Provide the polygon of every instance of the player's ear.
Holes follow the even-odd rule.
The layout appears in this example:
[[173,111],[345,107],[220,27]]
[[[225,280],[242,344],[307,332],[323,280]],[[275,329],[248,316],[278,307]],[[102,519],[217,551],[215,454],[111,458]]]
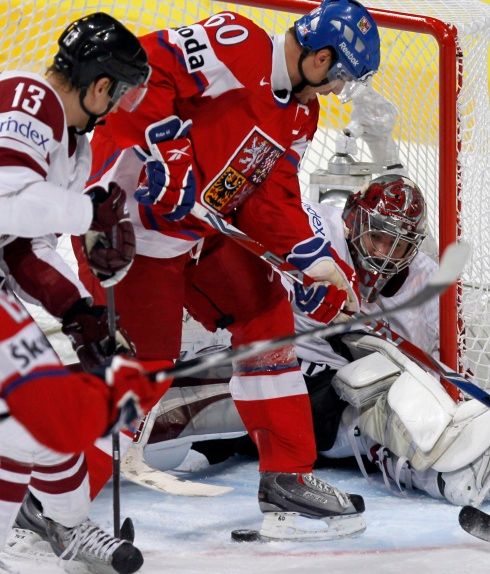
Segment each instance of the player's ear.
[[112,85],[113,81],[110,77],[100,77],[92,83],[95,96],[108,93]]
[[330,68],[333,62],[333,55],[331,50],[327,47],[319,50],[315,53],[315,63],[319,66],[326,66],[327,71]]

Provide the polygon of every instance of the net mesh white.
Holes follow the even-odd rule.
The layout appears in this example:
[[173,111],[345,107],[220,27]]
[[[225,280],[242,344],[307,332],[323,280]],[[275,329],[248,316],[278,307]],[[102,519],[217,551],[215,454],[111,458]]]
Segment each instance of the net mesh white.
[[[459,368],[470,367],[482,385],[490,384],[490,300],[490,203],[489,180],[490,164],[488,54],[490,22],[490,6],[476,0],[369,0],[368,7],[385,10],[383,22],[389,22],[389,27],[381,27],[382,51],[380,72],[375,76],[374,87],[397,106],[399,113],[394,132],[401,160],[427,197],[430,230],[436,238],[449,234],[464,239],[472,246],[472,254],[463,276],[463,285],[457,300],[459,323],[453,323],[447,336],[456,340],[461,360]],[[57,3],[12,0],[0,4],[0,19],[4,24],[0,68],[42,71],[56,50],[56,38],[68,22],[82,15],[100,10],[109,12],[123,21],[138,35],[160,28],[188,24],[225,9],[238,11],[249,16],[271,33],[282,32],[295,21],[301,0],[269,0],[276,8],[270,9],[203,0],[175,0],[171,3],[148,0],[141,2],[137,0],[119,2],[84,0]],[[310,173],[320,167],[326,168],[328,160],[334,152],[334,133],[348,123],[351,110],[349,104],[341,105],[335,96],[321,97],[322,112],[319,130],[303,161],[300,177],[305,191]],[[437,41],[429,34],[402,29],[391,12],[408,12],[445,21],[457,35],[458,60],[441,70],[441,50]],[[454,150],[451,143],[440,142],[440,110],[451,101],[451,93],[439,95],[440,77],[456,71],[457,80],[450,90],[457,95],[457,142]],[[440,188],[440,160],[453,157],[449,162],[448,172],[457,173],[457,198],[448,200],[446,190]],[[457,228],[452,230],[453,223],[440,219],[440,204],[450,202],[449,209],[456,216]],[[369,161],[368,150],[363,148],[358,159]],[[443,309],[441,315],[454,314],[453,308]]]

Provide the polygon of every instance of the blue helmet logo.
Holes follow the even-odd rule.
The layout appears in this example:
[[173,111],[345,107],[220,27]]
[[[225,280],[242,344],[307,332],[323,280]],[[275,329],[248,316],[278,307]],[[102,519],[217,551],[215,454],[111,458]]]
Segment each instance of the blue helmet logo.
[[378,70],[380,59],[380,39],[376,23],[364,6],[355,0],[323,0],[320,6],[296,21],[294,25],[297,40],[304,49],[315,51],[329,46],[335,50],[337,58],[334,68],[338,77],[346,80],[359,79]]

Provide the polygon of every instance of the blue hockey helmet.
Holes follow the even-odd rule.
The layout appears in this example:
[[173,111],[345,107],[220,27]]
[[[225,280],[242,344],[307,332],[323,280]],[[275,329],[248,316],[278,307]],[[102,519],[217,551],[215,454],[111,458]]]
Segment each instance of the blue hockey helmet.
[[380,61],[380,40],[377,26],[374,20],[365,7],[355,0],[323,0],[319,7],[297,20],[294,24],[296,39],[305,51],[316,51],[330,46],[335,52],[336,61],[329,71],[328,80],[340,79],[346,81],[357,80],[365,78],[377,71]]

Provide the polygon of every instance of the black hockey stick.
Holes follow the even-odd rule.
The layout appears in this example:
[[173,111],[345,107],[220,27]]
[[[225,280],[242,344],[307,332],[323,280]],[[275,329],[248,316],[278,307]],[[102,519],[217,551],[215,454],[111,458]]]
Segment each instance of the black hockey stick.
[[[113,514],[114,536],[120,538],[121,529],[120,522],[120,445],[119,430],[113,430],[112,435],[112,475],[113,483],[112,487],[113,491]],[[115,306],[114,287],[106,287],[106,293],[108,317],[108,329],[112,344],[115,351],[116,345],[116,313]]]
[[467,532],[473,536],[485,541],[490,542],[490,515],[477,508],[470,506],[463,506],[458,517],[460,526]]
[[[388,316],[385,311],[377,316],[366,317],[364,324],[372,333],[392,343],[416,362],[432,370],[446,382],[481,402],[490,408],[490,395],[470,380],[457,373],[397,333],[385,323],[377,320]],[[291,280],[306,286],[312,284],[314,280],[281,257],[273,253],[222,218],[212,213],[202,206],[197,204],[192,211],[193,215],[206,222],[215,229],[233,240],[268,263],[275,269]],[[399,311],[400,307],[389,312],[390,316]],[[331,336],[321,334],[319,336]]]
[[402,310],[419,306],[430,298],[439,296],[451,285],[456,281],[468,258],[469,248],[466,244],[452,244],[446,250],[441,260],[440,266],[432,276],[428,282],[419,292],[396,307],[389,310],[381,310],[369,315],[357,315],[344,322],[331,325],[315,327],[304,332],[273,339],[259,341],[230,350],[226,350],[192,359],[178,364],[167,370],[156,371],[148,373],[153,380],[159,382],[172,378],[180,378],[192,375],[208,368],[229,364],[233,361],[242,360],[260,353],[272,351],[283,346],[306,340],[312,336],[328,337],[345,333],[357,328],[364,327],[366,323],[376,321],[381,318],[391,316]]
[[[113,512],[114,536],[133,543],[135,535],[134,526],[131,518],[127,516],[121,527],[120,518],[120,501],[121,497],[120,492],[121,461],[120,448],[120,438],[118,429],[112,432],[112,467],[113,489]],[[106,292],[108,316],[108,329],[114,349],[116,349],[116,330],[117,332],[114,287],[106,287]]]

